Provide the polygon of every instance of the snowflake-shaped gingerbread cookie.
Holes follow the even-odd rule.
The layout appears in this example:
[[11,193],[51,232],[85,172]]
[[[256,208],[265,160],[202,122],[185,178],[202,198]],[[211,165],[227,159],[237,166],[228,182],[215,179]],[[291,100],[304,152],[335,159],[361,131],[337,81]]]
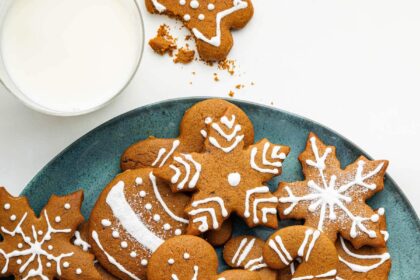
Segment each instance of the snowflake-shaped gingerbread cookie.
[[242,28],[249,22],[253,15],[253,7],[250,0],[226,0],[222,1],[208,0],[145,0],[148,10],[152,13],[165,14],[182,20],[185,26],[190,29],[196,40],[197,49],[201,58],[208,61],[219,60],[225,59],[233,45],[233,38],[230,30]]
[[78,192],[62,197],[53,196],[37,218],[25,197],[13,197],[1,186],[0,191],[0,232],[3,240],[0,244],[0,277],[13,276],[17,279],[40,279],[44,280],[61,279],[102,279],[94,267],[94,256],[71,244],[71,239],[77,227],[83,220],[80,209],[84,193]]
[[177,192],[194,191],[192,201],[186,209],[190,219],[188,232],[195,235],[211,230],[218,229],[233,211],[244,219],[249,226],[265,225],[276,228],[278,222],[276,216],[277,199],[271,194],[269,188],[263,184],[282,172],[282,163],[289,152],[289,147],[285,146],[275,145],[264,139],[253,145],[244,148],[244,138],[242,125],[231,111],[227,110],[224,116],[215,120],[209,118],[205,121],[208,125],[208,133],[203,153],[181,154],[176,154],[173,161],[168,165],[156,171],[157,175],[169,182],[173,191]]
[[278,190],[275,194],[279,199],[279,210],[281,218],[305,219],[305,225],[313,227],[327,234],[332,241],[336,241],[338,233],[351,242],[356,249],[366,245],[381,247],[385,246],[385,240],[380,232],[379,223],[379,216],[364,202],[376,193],[382,190],[384,186],[384,177],[388,164],[385,160],[372,161],[362,156],[354,163],[342,170],[339,161],[336,156],[335,147],[325,145],[315,134],[310,133],[306,148],[299,158],[302,164],[305,181],[289,183],[281,183]]

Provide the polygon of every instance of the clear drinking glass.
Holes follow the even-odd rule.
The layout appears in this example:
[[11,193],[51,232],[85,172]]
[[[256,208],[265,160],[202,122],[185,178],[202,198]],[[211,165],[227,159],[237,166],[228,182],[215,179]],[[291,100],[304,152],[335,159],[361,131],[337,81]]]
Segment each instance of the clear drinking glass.
[[[96,106],[78,111],[61,111],[46,107],[36,102],[35,102],[22,92],[10,76],[7,70],[1,50],[0,51],[0,83],[12,94],[28,107],[42,113],[58,116],[73,116],[85,114],[95,111],[103,107],[124,91],[124,90],[132,80],[138,69],[142,58],[144,47],[144,24],[140,8],[136,0],[115,0],[118,1],[127,1],[127,5],[130,5],[130,9],[134,9],[137,16],[136,22],[138,22],[137,26],[139,37],[140,38],[138,47],[139,51],[136,64],[131,74],[127,79],[123,86],[118,90],[109,98],[102,103]],[[0,37],[1,39],[2,29],[7,13],[16,0],[0,0]]]

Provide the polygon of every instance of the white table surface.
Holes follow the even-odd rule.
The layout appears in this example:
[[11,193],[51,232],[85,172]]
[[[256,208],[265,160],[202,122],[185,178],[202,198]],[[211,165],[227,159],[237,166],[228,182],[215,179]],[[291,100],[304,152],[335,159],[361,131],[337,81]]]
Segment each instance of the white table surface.
[[[230,57],[237,60],[239,69],[232,78],[225,72],[220,73],[220,83],[213,82],[214,68],[198,63],[193,63],[187,66],[176,65],[167,57],[159,57],[146,47],[141,67],[134,80],[122,95],[106,108],[86,116],[67,118],[50,117],[30,110],[20,103],[4,89],[0,87],[0,184],[6,186],[14,194],[18,194],[34,175],[59,152],[88,131],[113,117],[140,106],[170,98],[202,95],[228,97],[228,92],[237,84],[246,84],[245,88],[237,91],[235,98],[253,101],[290,111],[312,119],[326,125],[349,138],[375,158],[391,160],[389,172],[406,194],[418,213],[420,213],[420,108],[420,1],[416,0],[286,0],[254,0],[256,14],[245,30],[234,33],[235,45]],[[164,17],[148,15],[142,0],[138,0],[143,11],[146,28],[146,38],[151,38],[161,22],[172,22]]]

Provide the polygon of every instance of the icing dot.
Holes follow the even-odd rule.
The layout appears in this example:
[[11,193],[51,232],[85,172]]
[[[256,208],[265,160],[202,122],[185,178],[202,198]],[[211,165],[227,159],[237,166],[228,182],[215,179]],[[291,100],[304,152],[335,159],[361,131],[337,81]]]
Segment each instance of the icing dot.
[[205,124],[210,124],[212,122],[212,118],[211,117],[207,117],[205,120]]
[[235,173],[230,173],[228,176],[228,181],[231,186],[234,187],[238,186],[241,180],[241,175],[237,172],[233,172]]
[[209,8],[207,9],[211,11],[215,9],[215,5],[211,3],[209,4],[208,4],[207,8]]
[[185,14],[183,18],[185,21],[189,21],[191,18],[192,17],[188,14]]
[[30,237],[26,237],[24,238],[25,242],[29,243],[31,240],[31,238]]
[[52,245],[48,245],[48,250],[53,250],[53,246]]
[[140,191],[139,196],[140,194],[140,197],[144,198],[146,196],[146,192],[144,191]]
[[155,222],[156,220],[156,222],[160,221],[161,217],[159,216],[161,215],[155,214],[153,218]]
[[22,260],[21,259],[17,259],[16,263],[20,265],[21,263],[22,265]]
[[385,214],[385,209],[383,208],[379,208],[378,210],[378,214],[382,216]]
[[147,210],[151,210],[152,209],[152,205],[149,203],[148,202],[145,206],[145,207]]
[[112,233],[112,237],[115,238],[119,238],[120,235],[118,231],[113,231]]
[[62,222],[61,221],[61,217],[60,216],[56,216],[55,218],[55,222],[58,223]]
[[371,221],[374,222],[378,222],[379,220],[379,215],[375,214],[371,216]]
[[184,253],[184,255],[183,256],[185,260],[188,260],[190,258],[190,254],[188,253]]
[[181,4],[182,6],[186,4],[186,1],[184,0],[180,0],[179,2],[180,6]]
[[194,9],[197,9],[199,6],[199,2],[196,0],[192,0],[190,3],[190,7]]
[[121,247],[123,248],[127,248],[128,247],[128,243],[126,241],[122,241],[121,243]]
[[109,220],[105,219],[104,218],[101,222],[101,224],[105,227],[107,227],[111,225],[111,222]]
[[65,209],[68,210],[72,207],[71,206],[69,203],[66,203],[64,206]]
[[165,225],[164,223],[163,229],[166,231],[170,230],[171,228],[170,224],[166,223]]
[[199,14],[198,19],[200,20],[204,20],[205,19],[205,15],[203,14]]
[[18,243],[17,247],[20,249],[23,248],[23,244],[22,243]]
[[13,221],[15,221],[17,217],[15,216],[17,215],[12,215],[11,217],[10,215],[10,220]]
[[38,233],[38,235],[43,235],[43,231],[39,230]]
[[168,264],[173,265],[175,262],[175,260],[171,258],[168,260]]
[[147,266],[148,262],[146,259],[142,259],[141,261],[141,265],[146,266]]
[[69,262],[64,262],[63,265],[64,268],[68,268],[70,266]]
[[79,268],[76,269],[76,274],[80,275],[82,272],[83,271]]
[[51,263],[49,262],[47,262],[46,265],[48,268],[51,267]]
[[180,234],[181,236],[182,232],[180,229],[176,229],[175,231],[175,235],[179,236]]
[[135,180],[135,182],[137,186],[142,184],[143,183],[143,179],[141,177],[137,177]]
[[4,203],[4,208],[5,210],[9,210],[11,207],[12,206],[8,203],[6,203],[5,205]]
[[133,259],[134,258],[137,256],[136,252],[132,251],[131,253],[130,251],[130,255]]

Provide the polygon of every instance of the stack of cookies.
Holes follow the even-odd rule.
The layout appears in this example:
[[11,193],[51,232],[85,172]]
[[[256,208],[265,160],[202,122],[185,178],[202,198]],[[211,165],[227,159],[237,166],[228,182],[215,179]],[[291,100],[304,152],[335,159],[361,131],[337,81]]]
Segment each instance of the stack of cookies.
[[[372,161],[362,156],[343,170],[337,157],[335,147],[324,144],[317,135],[310,132],[305,150],[299,156],[305,181],[281,182],[274,193],[268,186],[268,182],[280,173],[290,150],[288,146],[265,139],[255,142],[253,124],[240,108],[224,100],[212,99],[199,102],[186,111],[181,123],[179,137],[172,139],[148,138],[129,147],[121,157],[121,173],[104,188],[93,209],[89,221],[81,224],[80,206],[83,197],[81,192],[63,197],[53,196],[38,219],[24,198],[14,198],[0,188],[0,214],[1,234],[5,239],[0,245],[0,267],[2,276],[14,275],[18,279],[136,279],[163,280],[306,279],[387,279],[392,264],[385,244],[388,238],[384,208],[373,210],[364,202],[383,189],[388,161]],[[252,235],[231,237],[236,225],[231,221],[232,214],[239,217],[251,228],[261,226],[273,229],[273,233],[266,241]],[[218,260],[214,247],[224,245],[223,258],[232,269],[218,274]],[[278,219],[295,219],[305,223],[279,229]]]

